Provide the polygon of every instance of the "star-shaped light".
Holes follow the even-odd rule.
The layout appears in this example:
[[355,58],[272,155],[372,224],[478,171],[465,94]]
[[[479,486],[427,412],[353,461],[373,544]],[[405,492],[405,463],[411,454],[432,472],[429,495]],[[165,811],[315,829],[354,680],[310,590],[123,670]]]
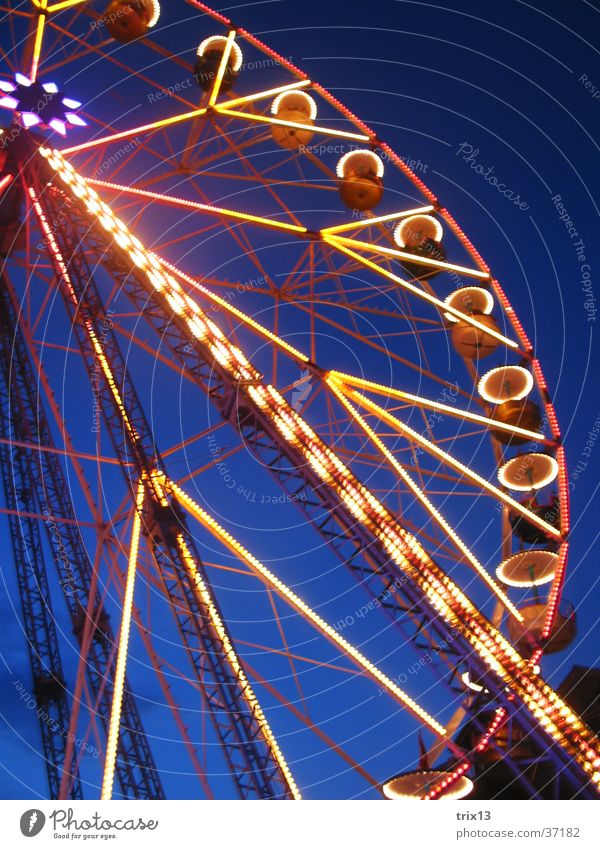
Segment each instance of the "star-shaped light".
[[64,96],[55,83],[51,82],[33,82],[22,74],[16,73],[13,81],[0,80],[0,106],[18,112],[22,125],[26,128],[37,126],[52,129],[64,136],[68,126],[86,126],[86,122],[74,111],[81,107],[80,102]]

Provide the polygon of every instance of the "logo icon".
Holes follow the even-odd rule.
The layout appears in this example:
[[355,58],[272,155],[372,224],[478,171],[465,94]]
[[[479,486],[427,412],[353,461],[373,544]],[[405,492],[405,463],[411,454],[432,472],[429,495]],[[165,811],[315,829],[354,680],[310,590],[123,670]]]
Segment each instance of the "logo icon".
[[292,394],[292,405],[293,409],[299,412],[304,401],[306,401],[312,390],[311,376],[310,371],[307,369],[302,371],[300,380],[296,385]]
[[23,813],[20,820],[20,828],[23,835],[27,837],[33,837],[39,834],[44,827],[46,818],[43,812],[38,809],[30,809]]

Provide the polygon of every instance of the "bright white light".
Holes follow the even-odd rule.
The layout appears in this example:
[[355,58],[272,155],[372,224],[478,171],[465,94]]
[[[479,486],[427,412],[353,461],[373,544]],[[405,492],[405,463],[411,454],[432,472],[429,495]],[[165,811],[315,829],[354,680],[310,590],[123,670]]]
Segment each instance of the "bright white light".
[[512,490],[519,491],[528,491],[542,488],[553,481],[558,475],[559,467],[555,458],[543,453],[530,453],[517,456],[505,463],[498,471],[498,478],[501,484]]
[[18,84],[27,87],[31,87],[31,80],[22,74],[17,72],[15,75],[15,79]]
[[[291,92],[283,92],[276,97],[271,107],[271,113],[276,117],[282,105],[286,109],[286,100],[293,102],[301,100],[308,109],[308,116],[310,120],[315,120],[317,113],[317,106],[315,100],[305,92],[301,91],[295,91]],[[295,110],[298,111],[305,111],[303,110]]]
[[160,16],[160,5],[158,0],[146,0],[146,5],[151,15],[151,17],[148,23],[148,28],[154,27],[158,20]]
[[16,109],[18,105],[18,101],[14,98],[10,96],[6,95],[1,97],[0,98],[0,106],[10,109]]
[[[213,48],[222,55],[227,43],[227,37],[221,36],[211,36],[200,43],[197,52],[198,57],[204,56],[207,51]],[[235,73],[240,70],[243,60],[242,52],[238,44],[234,41],[232,45],[231,55],[229,61],[233,58],[232,68]]]
[[66,135],[66,130],[65,123],[58,119],[52,119],[49,123],[50,127],[60,134],[64,136]]
[[[455,291],[445,298],[444,303],[467,313],[473,310],[489,315],[492,311],[494,306],[494,301],[493,297],[489,291],[480,287],[464,287]],[[445,319],[453,323],[458,321],[459,319],[449,313],[444,313]]]
[[77,115],[71,112],[68,112],[64,115],[69,123],[75,126],[87,126],[87,123],[81,118]]
[[80,108],[82,104],[79,102],[70,98],[63,98],[62,102],[67,108],[71,109],[75,109]]
[[408,245],[414,244],[414,239],[410,238],[411,234],[423,232],[423,237],[430,238],[439,243],[442,239],[443,235],[443,228],[440,222],[432,216],[428,215],[413,215],[404,219],[399,223],[394,232],[394,239],[400,248],[404,248]]
[[478,390],[483,399],[491,403],[500,403],[510,400],[522,400],[528,395],[532,388],[534,382],[532,374],[526,369],[520,366],[502,366],[490,370],[481,378],[478,384]]
[[52,93],[53,94],[58,92],[58,88],[56,84],[52,82],[48,82],[42,84],[43,89],[48,93]]
[[383,177],[384,167],[382,160],[372,151],[366,149],[362,149],[348,152],[341,157],[337,164],[336,171],[338,177],[342,179],[346,176],[347,166],[351,165],[352,159],[356,159],[357,163],[363,160],[368,160],[371,164],[372,169],[378,178]]
[[35,113],[29,112],[24,112],[21,114],[21,118],[23,125],[27,128],[33,126],[40,123],[40,119]]

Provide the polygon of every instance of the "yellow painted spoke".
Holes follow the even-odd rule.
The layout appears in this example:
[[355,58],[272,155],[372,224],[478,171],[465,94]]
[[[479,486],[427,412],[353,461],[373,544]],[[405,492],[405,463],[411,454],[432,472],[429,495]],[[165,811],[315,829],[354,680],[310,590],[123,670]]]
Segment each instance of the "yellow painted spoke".
[[60,152],[64,155],[78,152],[92,148],[97,146],[114,142],[130,136],[152,131],[201,116],[207,112],[207,108],[203,107],[192,111],[167,118],[145,125],[140,126],[124,131],[89,141],[73,147],[62,149]]
[[428,205],[404,211],[380,216],[376,216],[343,224],[325,228],[320,231],[322,235],[331,235],[372,225],[394,220],[398,220],[410,216],[429,213],[435,210],[432,205]]
[[440,448],[365,396],[355,390],[349,389],[348,396],[361,406],[367,409],[383,420],[398,432],[403,434],[421,446],[431,454],[440,459],[473,481],[529,520],[555,538],[561,538],[561,531],[549,524],[481,476]]
[[209,101],[209,106],[214,106],[218,97],[227,65],[232,49],[236,34],[235,30],[231,30],[228,34],[226,45],[222,55],[217,74],[211,93]]
[[533,441],[539,441],[544,440],[544,434],[518,427],[436,401],[428,399],[367,380],[333,370],[329,375],[337,381],[371,391],[376,394],[408,402],[429,409],[438,410],[446,413],[451,416],[482,424],[490,428],[529,438]]
[[490,275],[485,272],[455,264],[416,255],[412,253],[387,247],[382,245],[378,245],[336,235],[334,239],[350,247],[365,250],[390,256],[409,261],[413,263],[442,270],[454,271],[465,276],[470,276],[479,279],[486,280],[490,280]]
[[237,211],[159,193],[99,180],[88,179],[88,184],[100,187],[123,194],[127,194],[146,198],[171,205],[193,209],[197,211],[227,217],[249,223],[257,224],[274,229],[295,233],[305,234],[308,228],[301,226],[282,222],[244,212]]
[[119,733],[121,721],[121,714],[128,650],[139,547],[141,527],[141,515],[145,494],[143,481],[140,481],[138,487],[131,539],[120,632],[116,665],[114,676],[111,710],[107,738],[103,779],[101,793],[101,800],[110,800],[112,797]]
[[388,271],[365,257],[352,250],[335,237],[325,236],[325,242],[336,249],[386,278],[395,282],[401,287],[411,292],[420,298],[432,304],[442,311],[449,313],[502,342],[510,348],[518,349],[518,344],[500,333],[481,323],[471,315],[464,313],[452,306],[443,302],[428,292]]
[[254,102],[258,100],[276,96],[282,93],[305,88],[311,85],[311,81],[307,79],[303,80],[254,93],[250,95],[246,95],[231,99],[220,104],[216,104],[216,109],[225,108],[231,108],[248,103]]
[[379,450],[436,522],[453,541],[474,569],[483,579],[508,611],[520,621],[523,621],[523,617],[501,588],[482,565],[457,533],[435,507],[411,476],[398,461],[360,414],[344,395],[341,387],[331,374],[327,380],[328,385],[338,399]]
[[238,111],[232,109],[228,106],[217,106],[216,108],[219,113],[247,120],[253,122],[264,123],[304,130],[310,129],[311,132],[319,132],[328,135],[357,141],[370,142],[370,136],[320,126],[311,124],[310,125],[296,122],[288,121],[274,117]]

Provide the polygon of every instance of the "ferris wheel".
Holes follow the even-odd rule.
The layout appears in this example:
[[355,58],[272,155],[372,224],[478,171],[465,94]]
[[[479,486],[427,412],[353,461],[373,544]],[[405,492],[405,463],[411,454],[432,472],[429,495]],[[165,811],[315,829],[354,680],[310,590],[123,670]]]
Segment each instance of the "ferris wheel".
[[[559,425],[539,360],[503,288],[453,216],[390,146],[313,79],[234,22],[196,0],[172,4],[162,14],[156,0],[6,2],[2,27],[0,182],[2,467],[6,526],[16,567],[14,610],[28,644],[32,680],[20,686],[35,704],[41,742],[25,741],[46,771],[51,798],[161,798],[186,791],[207,797],[298,798],[323,792],[307,761],[331,757],[369,791],[392,798],[596,798],[600,784],[600,745],[591,730],[541,676],[542,656],[565,648],[576,638],[575,608],[562,599],[569,531],[568,485]],[[349,711],[355,738],[401,715],[423,739],[418,767],[413,732],[379,758],[345,732]],[[336,682],[348,679],[361,688],[352,707],[335,700]],[[393,755],[400,768],[383,773]]]

